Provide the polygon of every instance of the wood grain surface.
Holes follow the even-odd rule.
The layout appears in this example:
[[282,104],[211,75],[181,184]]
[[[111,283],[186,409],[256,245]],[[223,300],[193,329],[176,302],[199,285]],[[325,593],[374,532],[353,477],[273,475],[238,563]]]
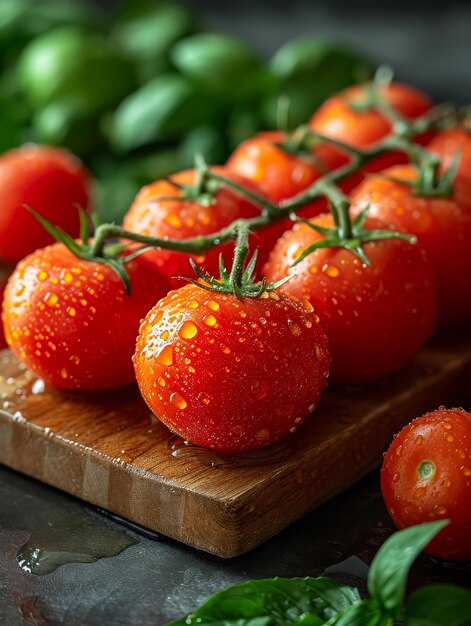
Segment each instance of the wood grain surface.
[[0,353],[0,462],[8,466],[139,524],[195,547],[223,557],[232,557],[248,551],[353,483],[377,466],[394,433],[414,417],[441,404],[458,406],[466,402],[471,364],[471,335],[464,331],[437,338],[402,372],[378,384],[353,388],[331,388],[324,395],[319,407],[296,434],[283,442],[265,450],[240,456],[228,456],[186,445],[151,415],[136,389],[97,394],[64,393],[53,390],[29,372],[6,350]]

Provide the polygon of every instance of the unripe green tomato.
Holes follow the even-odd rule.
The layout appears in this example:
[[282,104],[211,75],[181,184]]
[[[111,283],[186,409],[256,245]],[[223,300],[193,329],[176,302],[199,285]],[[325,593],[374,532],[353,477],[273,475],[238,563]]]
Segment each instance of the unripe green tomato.
[[68,98],[73,99],[79,104],[83,113],[92,113],[103,110],[114,105],[133,89],[135,82],[132,69],[129,62],[112,51],[103,37],[85,33],[73,27],[61,27],[48,32],[34,40],[26,47],[20,58],[18,67],[20,83],[25,93],[33,105],[38,108],[58,99]]

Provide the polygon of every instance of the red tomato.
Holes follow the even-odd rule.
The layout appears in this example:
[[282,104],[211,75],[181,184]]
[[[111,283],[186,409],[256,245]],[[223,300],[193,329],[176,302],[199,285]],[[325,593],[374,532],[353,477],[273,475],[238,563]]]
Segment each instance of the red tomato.
[[442,172],[451,166],[456,155],[459,155],[459,164],[455,180],[459,179],[461,186],[469,191],[463,193],[467,193],[467,201],[471,206],[471,131],[466,129],[457,128],[453,128],[448,130],[437,133],[433,140],[427,146],[427,150],[440,157]]
[[[292,154],[280,147],[285,139],[285,133],[272,131],[261,133],[243,142],[233,153],[227,162],[227,166],[230,170],[255,182],[266,196],[275,203],[292,198],[312,185],[325,171],[329,171],[335,164],[329,163],[329,157],[333,154],[329,147],[321,146],[316,150],[315,155],[322,167],[316,165],[308,159]],[[282,233],[293,227],[293,222],[287,218],[271,225],[259,232],[259,236],[268,240],[264,248],[266,252],[262,260],[266,261],[269,253]],[[319,199],[304,206],[298,213],[304,217],[312,217],[326,210],[327,206],[325,199]]]
[[[179,189],[166,180],[159,180],[142,188],[124,218],[123,227],[131,231],[160,238],[167,238],[180,240],[198,236],[205,236],[214,233],[239,218],[250,218],[260,215],[261,209],[227,187],[221,186],[214,195],[212,203],[206,206],[193,200],[181,198]],[[179,287],[182,283],[172,277],[194,275],[188,262],[191,257],[211,275],[218,275],[219,255],[222,251],[226,265],[231,266],[234,246],[231,242],[212,249],[204,255],[197,256],[179,252],[161,249],[150,252],[147,257],[155,262],[166,276],[172,286]],[[260,191],[253,183],[229,172],[222,168],[216,166],[213,170],[254,191]],[[195,180],[195,170],[186,170],[170,177],[179,185],[192,185]]]
[[29,144],[10,151],[0,157],[0,186],[2,190],[2,208],[0,212],[0,258],[8,263],[15,264],[28,254],[53,242],[53,238],[33,216],[23,206],[30,206],[53,224],[59,226],[74,237],[79,236],[79,218],[77,206],[87,209],[89,205],[90,180],[80,161],[70,153],[62,149]]
[[326,338],[310,305],[272,291],[257,298],[238,299],[232,295],[206,291],[195,285],[186,285],[161,300],[149,313],[140,328],[134,361],[137,380],[142,394],[150,408],[170,429],[192,443],[224,452],[242,452],[266,446],[294,432],[314,409],[326,384],[330,359]]
[[[328,99],[312,116],[308,125],[314,130],[324,135],[342,141],[360,149],[370,147],[388,135],[391,131],[391,123],[383,114],[376,110],[356,111],[351,108],[350,104],[361,102],[366,96],[365,85],[355,85]],[[410,86],[398,83],[393,83],[388,86],[380,87],[380,95],[387,100],[392,107],[406,118],[412,120],[421,116],[431,108],[432,102],[426,94]],[[366,172],[376,172],[395,164],[407,162],[407,157],[399,152],[389,152],[374,160],[361,172],[356,173],[343,183],[342,188],[349,190],[356,186],[363,178]],[[330,159],[331,164],[336,158],[336,167],[347,162],[348,158],[346,154],[332,147],[333,155]],[[417,140],[422,143],[431,137],[428,134]]]
[[[321,146],[313,156],[313,161],[290,153],[282,148],[281,145],[285,139],[285,134],[277,131],[259,133],[240,144],[229,158],[227,166],[230,170],[255,182],[266,196],[275,203],[291,198],[312,185],[324,172],[330,170],[330,163],[323,158],[325,146]],[[312,215],[317,215],[325,203],[317,201],[303,208],[307,211],[313,211]],[[314,158],[319,159],[319,165],[315,165]],[[329,155],[331,151],[325,151]]]
[[461,409],[440,408],[414,420],[396,436],[385,456],[381,474],[381,487],[386,506],[397,527],[402,528],[438,519],[449,519],[451,523],[438,534],[427,547],[425,551],[440,558],[448,560],[471,560],[471,414]]
[[[298,223],[278,241],[264,269],[268,281],[277,281],[291,273],[295,276],[279,289],[285,292],[311,302],[328,337],[332,358],[331,379],[345,383],[362,383],[381,378],[399,369],[415,356],[430,335],[434,325],[436,312],[436,295],[431,266],[424,252],[417,246],[401,240],[388,239],[364,244],[363,250],[372,264],[368,267],[349,251],[342,248],[317,249],[293,268],[292,264],[309,246],[323,237],[304,223]],[[333,224],[332,215],[324,214],[310,221],[320,226],[331,228]],[[384,224],[376,219],[367,219],[365,230],[384,229]]]
[[420,244],[426,251],[434,268],[438,290],[439,314],[438,321],[442,324],[449,324],[468,319],[471,315],[471,207],[468,203],[467,189],[457,180],[452,198],[444,198],[419,196],[407,186],[387,179],[382,174],[409,181],[417,180],[417,172],[411,165],[393,167],[380,174],[371,176],[367,179],[351,194],[351,209],[353,216],[368,205],[370,216],[379,218],[387,224],[388,228],[411,233],[417,236]]
[[167,292],[167,286],[155,264],[142,256],[126,264],[132,287],[131,295],[127,296],[122,279],[107,265],[78,259],[60,243],[37,251],[20,262],[8,282],[3,303],[3,319],[6,339],[10,347],[22,362],[36,374],[58,388],[87,391],[113,388],[131,384],[134,379],[131,359],[140,321],[159,298]]

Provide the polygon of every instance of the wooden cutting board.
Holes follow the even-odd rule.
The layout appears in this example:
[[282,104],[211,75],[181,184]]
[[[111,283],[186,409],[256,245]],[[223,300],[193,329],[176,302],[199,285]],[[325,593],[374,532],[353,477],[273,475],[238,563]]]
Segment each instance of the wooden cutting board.
[[265,450],[240,456],[227,456],[186,445],[153,418],[136,389],[97,394],[62,393],[49,388],[23,368],[7,350],[0,353],[0,462],[8,466],[146,527],[195,547],[223,557],[232,557],[248,551],[362,477],[377,466],[394,433],[414,417],[441,405],[456,406],[466,403],[471,361],[471,335],[458,332],[434,340],[410,366],[388,380],[361,388],[332,388],[326,392],[319,407],[300,430],[289,439]]

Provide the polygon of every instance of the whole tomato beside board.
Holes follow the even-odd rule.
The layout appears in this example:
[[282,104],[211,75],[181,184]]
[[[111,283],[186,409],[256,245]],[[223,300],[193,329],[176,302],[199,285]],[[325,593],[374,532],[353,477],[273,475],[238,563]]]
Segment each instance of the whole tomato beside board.
[[14,149],[0,156],[0,184],[2,191],[2,209],[0,213],[0,259],[7,263],[14,264],[30,253],[53,242],[53,238],[26,209],[25,205],[32,208],[53,224],[60,227],[75,238],[79,235],[80,225],[77,205],[86,210],[90,203],[90,178],[80,161],[70,153],[62,149],[29,144],[20,148]]
[[438,288],[439,316],[438,320],[442,325],[467,320],[471,315],[471,206],[466,184],[459,179],[455,180],[452,197],[426,196],[410,187],[407,183],[416,183],[418,176],[416,169],[410,165],[392,167],[369,177],[351,193],[351,210],[353,215],[357,215],[368,206],[368,215],[382,220],[389,228],[404,232],[408,232],[416,236],[420,246],[424,248],[433,266]]
[[[205,190],[200,194],[194,190],[196,179],[196,170],[188,170],[171,176],[169,180],[159,180],[143,188],[137,196],[124,218],[123,225],[125,229],[145,235],[181,240],[199,236],[209,235],[228,225],[236,219],[254,217],[260,214],[261,209],[231,189],[222,186],[213,192],[210,199],[205,196]],[[191,255],[183,252],[159,249],[148,254],[175,287],[181,286],[181,282],[173,278],[179,276],[187,276],[191,271],[189,263]],[[233,244],[229,243],[211,249],[207,254],[192,257],[196,262],[203,265],[210,274],[215,274],[218,268],[219,254],[222,253],[226,262],[230,264],[233,254]],[[221,168],[214,168],[215,172],[226,175],[235,181],[253,190],[259,191],[254,184]]]
[[60,242],[34,252],[20,262],[8,281],[3,302],[3,320],[6,339],[11,350],[36,374],[59,389],[87,391],[109,389],[131,384],[134,380],[131,358],[140,321],[157,300],[168,291],[168,285],[157,266],[142,255],[125,264],[131,284],[131,294],[127,294],[122,280],[109,265],[78,258]]
[[385,456],[381,474],[381,486],[386,507],[398,528],[403,528],[424,522],[440,519],[449,519],[451,523],[438,534],[425,550],[430,554],[448,560],[471,560],[471,414],[461,409],[440,409],[415,419],[395,437]]
[[326,337],[310,305],[276,291],[264,292],[258,297],[240,299],[233,295],[207,291],[198,285],[188,285],[168,294],[150,311],[141,325],[134,357],[135,372],[142,395],[152,411],[173,431],[194,444],[225,452],[242,452],[266,446],[295,431],[315,408],[327,381],[330,359]]
[[[422,249],[406,241],[394,239],[369,241],[361,246],[371,265],[367,265],[350,250],[340,247],[319,248],[304,258],[296,266],[292,266],[310,246],[322,240],[324,236],[305,223],[299,223],[281,237],[271,254],[264,271],[268,280],[277,281],[294,272],[293,277],[280,288],[283,292],[310,301],[328,336],[332,357],[331,377],[335,381],[346,383],[362,383],[381,378],[403,367],[421,348],[432,332],[436,315],[436,294],[432,268]],[[331,214],[324,214],[310,221],[314,227],[333,229],[334,224]],[[386,225],[375,218],[366,219],[365,231],[384,229]]]

